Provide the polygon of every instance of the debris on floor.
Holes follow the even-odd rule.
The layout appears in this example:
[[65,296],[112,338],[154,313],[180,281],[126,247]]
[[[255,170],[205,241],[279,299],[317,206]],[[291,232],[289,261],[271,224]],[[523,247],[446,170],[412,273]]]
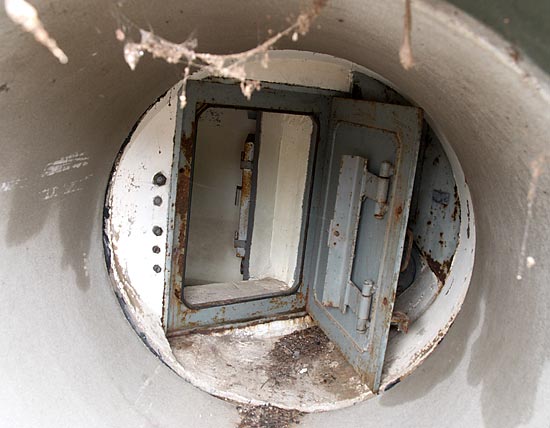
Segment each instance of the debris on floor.
[[269,378],[273,383],[278,384],[284,383],[296,379],[296,376],[307,374],[309,366],[321,353],[334,351],[334,346],[329,340],[319,327],[315,326],[302,330],[298,330],[290,334],[281,337],[275,344],[273,348],[268,355],[270,361],[270,365],[267,371]]
[[170,339],[174,355],[178,361],[193,377],[189,381],[214,395],[233,401],[272,406],[283,409],[295,409],[301,412],[326,411],[341,408],[365,399],[371,392],[339,350],[312,321],[308,316],[289,320],[282,320],[251,326],[224,330],[196,332]]
[[283,409],[269,405],[261,406],[243,406],[236,407],[242,419],[237,428],[288,428],[299,423],[300,417],[304,414],[296,410],[289,410]]

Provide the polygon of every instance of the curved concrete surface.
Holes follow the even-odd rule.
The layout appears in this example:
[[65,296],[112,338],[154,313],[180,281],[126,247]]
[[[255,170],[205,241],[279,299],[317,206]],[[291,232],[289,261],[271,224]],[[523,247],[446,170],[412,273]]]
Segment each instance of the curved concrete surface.
[[[143,344],[125,319],[113,293],[104,262],[102,240],[102,206],[112,162],[131,126],[152,101],[182,77],[178,68],[145,58],[132,73],[122,59],[122,48],[114,36],[118,14],[108,2],[61,2],[37,4],[45,25],[70,58],[64,66],[1,15],[0,118],[2,129],[0,168],[1,333],[0,338],[0,419],[5,426],[234,427],[241,418],[233,404],[216,399],[188,384],[161,363]],[[320,52],[351,60],[383,76],[427,112],[433,125],[453,148],[463,168],[476,209],[477,248],[473,278],[463,309],[441,345],[418,370],[382,397],[337,411],[302,416],[300,427],[425,426],[547,427],[550,413],[546,398],[550,392],[548,289],[549,268],[545,258],[550,251],[548,218],[550,181],[543,161],[530,218],[528,193],[532,177],[531,164],[548,151],[547,125],[550,118],[548,76],[510,51],[506,43],[457,10],[435,2],[418,0],[413,3],[413,46],[417,67],[404,72],[397,57],[402,31],[403,3],[398,1],[331,1],[310,33],[295,44],[287,40],[280,46]],[[206,0],[163,3],[162,7],[144,2],[123,3],[121,11],[133,21],[173,40],[183,40],[196,28],[201,50],[223,53],[251,48],[268,28],[283,28],[285,17],[298,6],[293,2],[233,2]],[[534,267],[525,267],[527,257],[534,257]],[[521,245],[528,224],[525,253]],[[516,280],[521,265],[523,280]]]

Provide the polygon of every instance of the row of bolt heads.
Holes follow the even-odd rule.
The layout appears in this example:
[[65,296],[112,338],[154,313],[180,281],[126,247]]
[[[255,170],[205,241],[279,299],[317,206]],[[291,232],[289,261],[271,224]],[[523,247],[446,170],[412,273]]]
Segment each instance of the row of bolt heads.
[[[161,172],[159,172],[154,175],[153,180],[153,184],[159,186],[163,186],[166,184],[167,180],[166,176]],[[154,225],[152,231],[155,236],[160,236],[163,234],[163,230],[160,226]],[[159,206],[163,203],[161,196],[156,195],[153,199],[153,203],[155,206]],[[162,269],[160,265],[156,264],[153,266],[153,270],[157,273],[160,273]],[[159,246],[155,245],[152,248],[153,253],[158,254],[161,250]]]

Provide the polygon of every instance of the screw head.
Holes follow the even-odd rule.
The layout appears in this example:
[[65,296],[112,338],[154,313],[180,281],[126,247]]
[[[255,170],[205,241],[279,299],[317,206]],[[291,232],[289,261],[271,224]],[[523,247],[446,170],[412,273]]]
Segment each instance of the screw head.
[[152,249],[153,253],[157,254],[160,253],[161,250],[159,246],[156,245],[152,247]]
[[166,176],[161,172],[159,172],[155,174],[153,178],[153,183],[158,186],[162,186],[166,184],[167,180]]
[[160,273],[162,269],[161,268],[159,265],[155,264],[153,267],[153,269],[156,273]]
[[162,228],[158,226],[154,226],[152,230],[154,235],[159,236],[161,236],[163,234],[163,230]]
[[162,203],[163,202],[162,197],[158,196],[155,196],[153,199],[153,204],[156,206],[160,206]]

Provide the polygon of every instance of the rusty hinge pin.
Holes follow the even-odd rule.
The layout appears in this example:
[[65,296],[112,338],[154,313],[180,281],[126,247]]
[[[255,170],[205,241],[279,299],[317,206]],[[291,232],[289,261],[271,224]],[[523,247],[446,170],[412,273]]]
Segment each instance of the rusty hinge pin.
[[374,282],[371,280],[365,280],[361,292],[361,296],[358,309],[357,316],[357,322],[356,331],[363,333],[367,330],[367,326],[370,315],[371,304],[372,296],[374,293]]

